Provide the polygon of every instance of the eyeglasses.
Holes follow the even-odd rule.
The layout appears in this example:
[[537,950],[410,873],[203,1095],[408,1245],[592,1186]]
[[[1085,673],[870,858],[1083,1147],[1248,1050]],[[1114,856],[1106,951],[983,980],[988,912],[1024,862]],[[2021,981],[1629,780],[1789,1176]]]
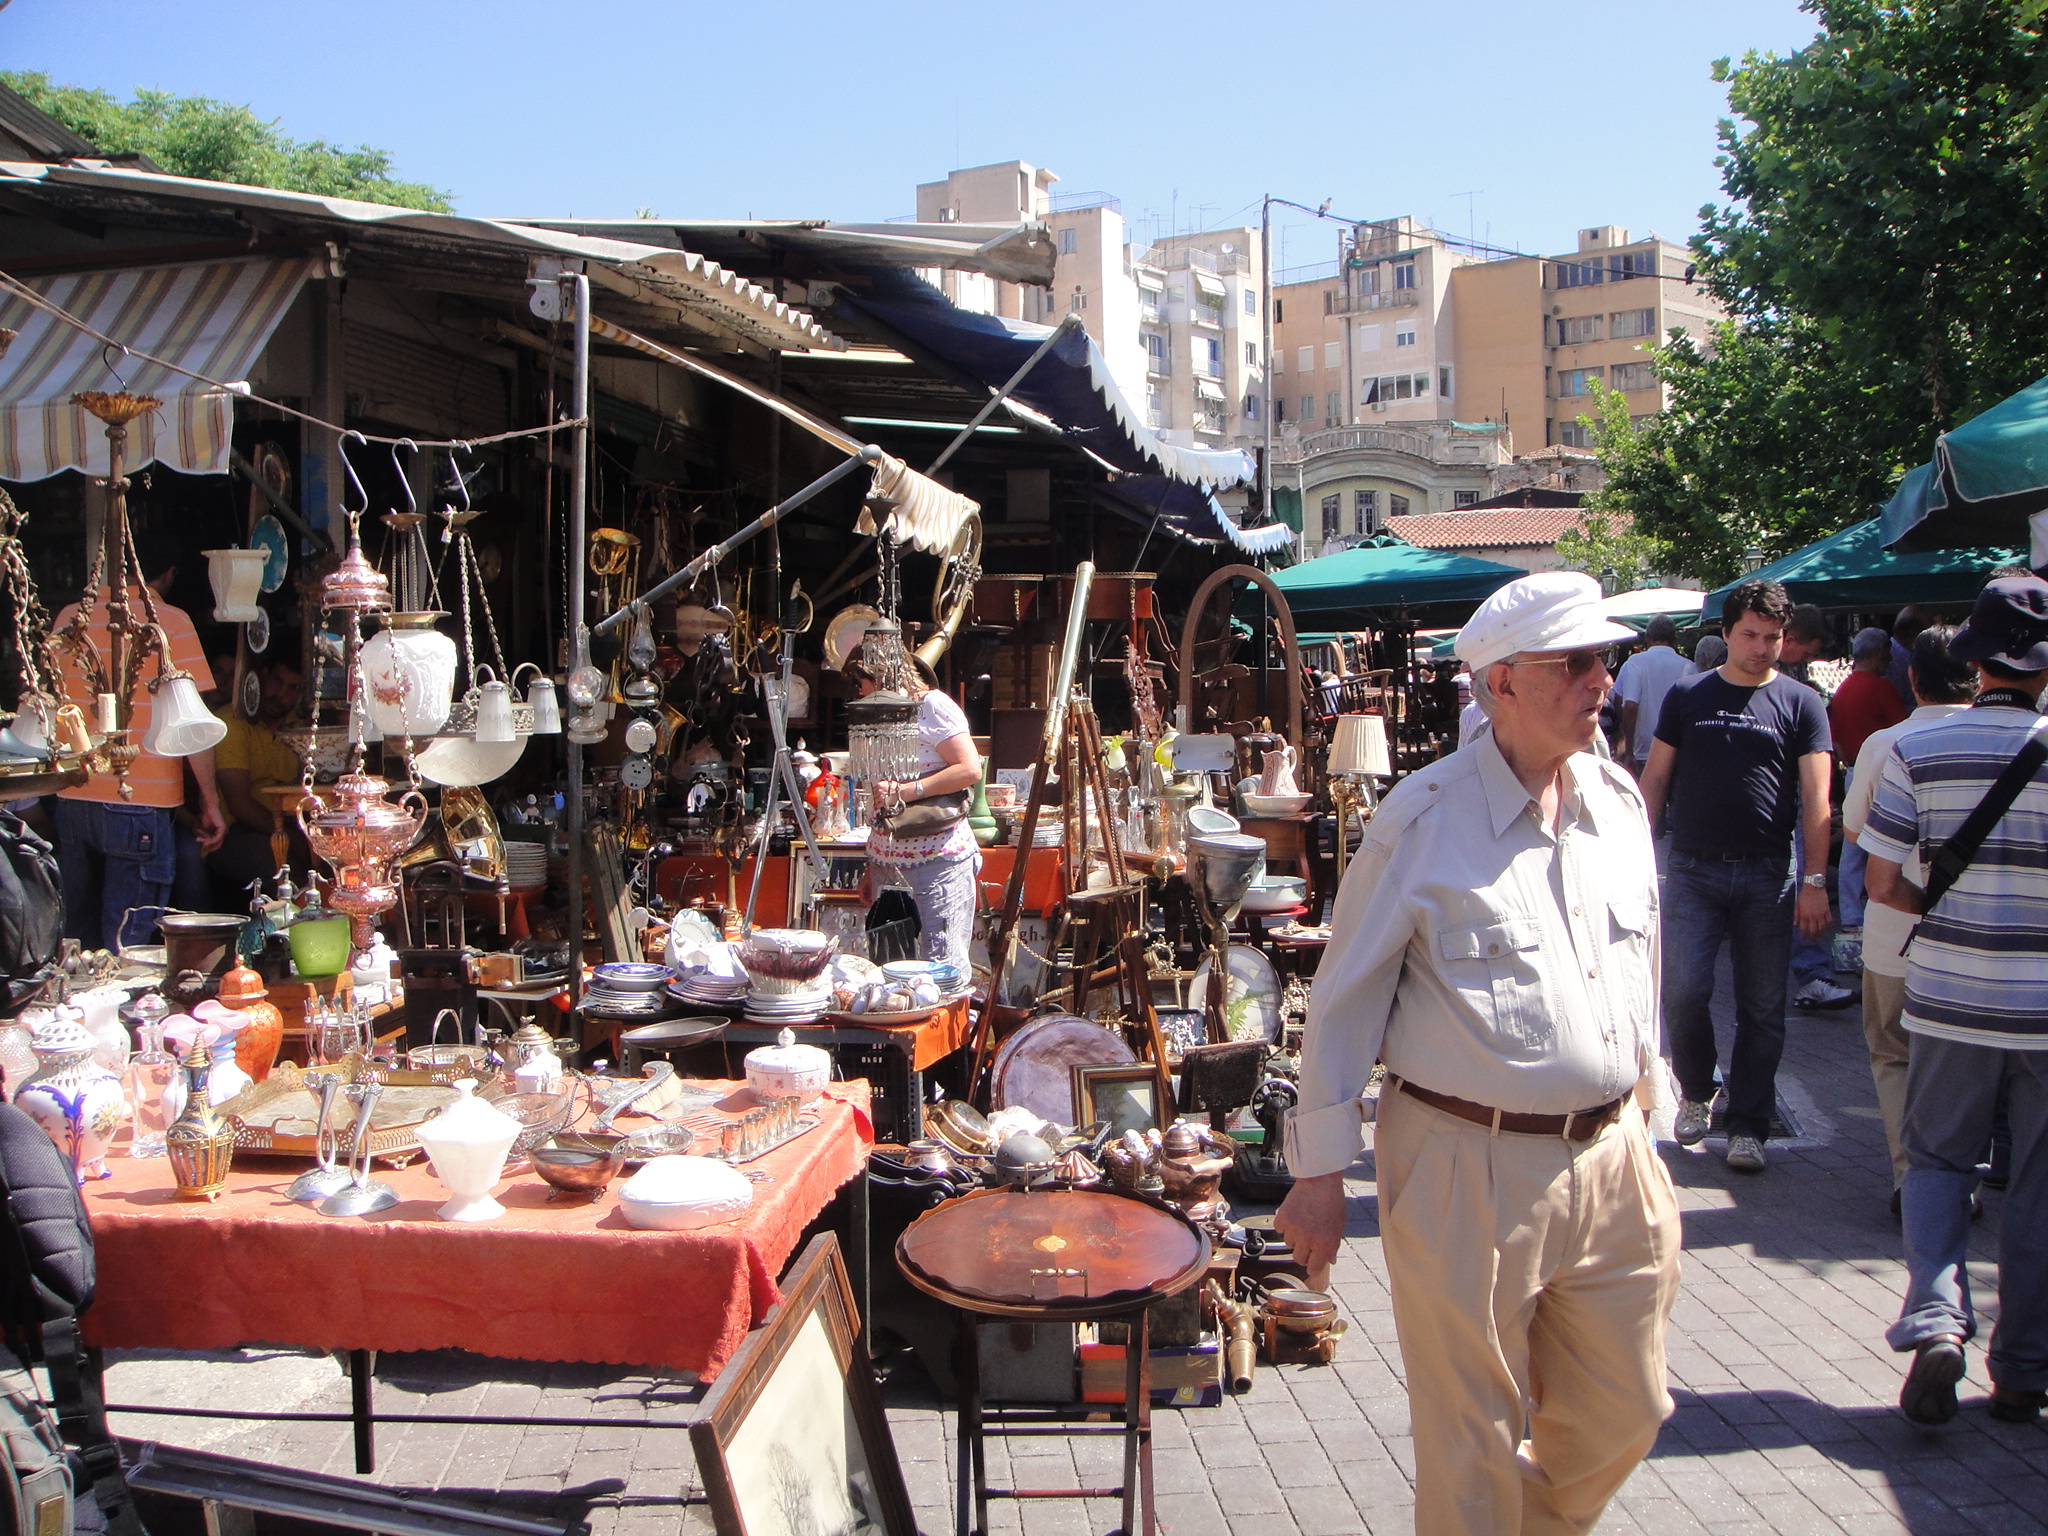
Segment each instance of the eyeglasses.
[[1512,659],[1506,665],[1545,665],[1554,664],[1566,666],[1570,679],[1579,680],[1588,675],[1597,666],[1611,673],[1615,670],[1618,659],[1615,646],[1572,651],[1560,655]]

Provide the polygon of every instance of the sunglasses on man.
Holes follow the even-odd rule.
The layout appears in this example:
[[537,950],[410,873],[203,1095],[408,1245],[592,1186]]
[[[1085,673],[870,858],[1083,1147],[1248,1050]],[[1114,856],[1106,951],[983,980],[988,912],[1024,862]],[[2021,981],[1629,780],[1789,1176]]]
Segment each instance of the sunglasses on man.
[[1598,666],[1610,673],[1614,672],[1618,664],[1618,647],[1609,646],[1576,650],[1556,655],[1511,659],[1506,665],[1564,665],[1572,680],[1582,680]]

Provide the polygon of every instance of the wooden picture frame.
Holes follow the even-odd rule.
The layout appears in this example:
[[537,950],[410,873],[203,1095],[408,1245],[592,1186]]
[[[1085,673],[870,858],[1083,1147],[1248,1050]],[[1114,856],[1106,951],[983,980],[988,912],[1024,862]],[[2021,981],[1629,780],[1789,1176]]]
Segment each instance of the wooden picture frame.
[[1108,1123],[1119,1136],[1126,1130],[1146,1131],[1162,1125],[1162,1107],[1159,1102],[1159,1069],[1151,1063],[1104,1065],[1076,1064],[1071,1069],[1075,1125],[1084,1126]]
[[826,1232],[807,1245],[782,1281],[783,1299],[745,1340],[706,1395],[688,1430],[718,1536],[810,1536],[817,1530],[854,1536],[916,1536],[914,1517],[872,1370],[860,1337],[854,1298],[837,1238]]

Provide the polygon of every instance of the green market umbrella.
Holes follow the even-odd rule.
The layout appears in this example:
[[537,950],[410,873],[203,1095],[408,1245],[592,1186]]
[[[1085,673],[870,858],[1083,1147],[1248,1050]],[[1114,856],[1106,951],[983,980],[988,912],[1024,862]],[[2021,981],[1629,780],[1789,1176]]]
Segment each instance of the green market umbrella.
[[[1873,519],[1850,527],[1779,559],[1754,574],[1784,584],[1794,601],[1834,609],[1879,609],[1914,604],[1960,605],[1971,603],[1989,571],[1998,565],[2025,561],[2024,549],[1992,546],[1925,550],[1910,554],[1884,548],[1884,519]],[[1707,595],[1700,609],[1704,620],[1716,621],[1725,597],[1736,584],[1732,582]]]
[[1905,551],[1990,546],[2008,547],[2027,543],[2028,517],[2048,508],[2048,379],[2040,380],[1937,438],[1933,460],[1908,473],[1881,512],[1885,546]]
[[1415,547],[1387,532],[1352,548],[1295,565],[1273,575],[1298,621],[1312,615],[1319,629],[1379,628],[1404,609],[1408,621],[1419,623],[1462,622],[1480,602],[1505,583],[1527,573],[1520,569],[1446,552]]

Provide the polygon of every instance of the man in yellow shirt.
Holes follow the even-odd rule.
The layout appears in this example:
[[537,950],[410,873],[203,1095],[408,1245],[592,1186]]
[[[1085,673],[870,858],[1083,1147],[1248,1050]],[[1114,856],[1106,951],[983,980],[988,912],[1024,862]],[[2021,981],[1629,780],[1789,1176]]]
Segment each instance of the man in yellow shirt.
[[[212,748],[180,760],[143,751],[135,758],[126,777],[132,794],[124,799],[116,774],[96,774],[84,784],[60,791],[53,803],[65,904],[65,934],[91,949],[146,942],[159,912],[168,907],[176,868],[173,814],[185,801],[185,772],[189,769],[200,793],[201,811],[197,835],[202,852],[218,846],[225,829],[215,776]],[[200,691],[212,687],[212,677],[191,619],[161,596],[177,573],[174,561],[142,540],[143,568],[168,645],[170,667],[190,672]],[[131,697],[131,740],[140,742],[149,730],[154,700],[148,686],[157,677],[153,662],[143,664]],[[91,691],[77,658],[61,645],[56,647],[64,696],[84,703],[91,718]],[[108,590],[100,589],[87,635],[104,669],[110,666],[111,642],[107,625]],[[52,632],[61,633],[79,607],[73,603],[57,614]],[[128,587],[131,614],[142,615],[141,588]]]
[[294,659],[278,655],[257,667],[262,692],[255,720],[247,719],[231,704],[223,713],[228,733],[215,749],[215,765],[222,803],[230,819],[225,839],[206,861],[216,885],[216,904],[224,911],[242,910],[249,884],[273,874],[277,864],[269,842],[276,822],[273,807],[260,793],[264,788],[296,782],[302,773],[299,758],[274,732],[297,710],[303,688],[303,676]]

